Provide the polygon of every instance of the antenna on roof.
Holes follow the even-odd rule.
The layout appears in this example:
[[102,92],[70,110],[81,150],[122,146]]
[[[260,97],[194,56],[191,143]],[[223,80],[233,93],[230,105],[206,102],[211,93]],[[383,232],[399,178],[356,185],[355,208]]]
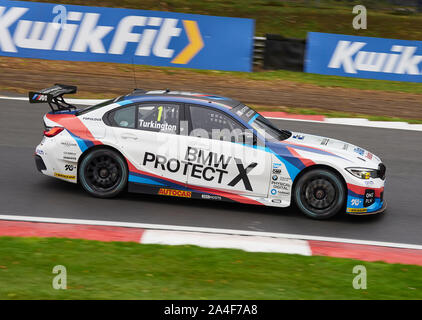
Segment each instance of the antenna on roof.
[[165,93],[169,93],[171,90],[167,88],[166,87]]
[[134,61],[134,56],[132,56],[132,60],[133,74],[135,86],[135,88],[138,88],[136,78],[135,68]]

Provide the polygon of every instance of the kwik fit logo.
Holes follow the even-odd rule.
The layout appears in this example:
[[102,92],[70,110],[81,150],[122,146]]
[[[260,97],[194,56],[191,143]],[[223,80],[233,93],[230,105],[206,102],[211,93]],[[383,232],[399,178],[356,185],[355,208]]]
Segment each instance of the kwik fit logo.
[[343,68],[344,73],[355,74],[359,71],[363,71],[398,74],[418,75],[422,74],[420,63],[422,62],[422,55],[415,54],[418,48],[414,46],[392,45],[389,52],[383,52],[365,51],[366,42],[343,41],[338,42],[333,54],[328,64],[328,68],[337,69]]
[[[123,55],[130,44],[134,56],[143,57],[154,57],[167,59],[174,64],[186,64],[193,59],[204,46],[203,40],[199,29],[197,21],[163,17],[130,15],[122,17],[114,26],[100,24],[102,13],[90,12],[67,11],[65,6],[57,5],[51,12],[51,7],[46,8],[43,16],[51,16],[51,22],[32,20],[33,13],[40,17],[39,10],[22,7],[8,7],[0,6],[0,52],[9,53],[18,53],[21,49],[52,50],[59,52],[63,52],[105,54],[118,56]],[[173,41],[183,35],[185,31],[187,40],[175,50],[171,45]],[[114,15],[107,10],[102,21],[107,21]]]

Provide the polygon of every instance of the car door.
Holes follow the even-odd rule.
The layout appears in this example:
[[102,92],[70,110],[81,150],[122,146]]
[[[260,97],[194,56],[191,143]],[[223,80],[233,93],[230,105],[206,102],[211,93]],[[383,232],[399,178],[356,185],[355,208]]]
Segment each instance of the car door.
[[255,148],[252,142],[245,141],[244,137],[251,133],[239,122],[226,112],[214,108],[197,105],[186,105],[187,118],[189,122],[189,133],[184,160],[190,164],[188,179],[188,184],[237,194],[261,197],[267,197],[270,179],[271,155],[262,148]]
[[117,140],[122,151],[134,166],[142,175],[136,180],[141,183],[152,183],[151,178],[147,175],[158,176],[162,177],[170,186],[175,182],[185,185],[188,180],[181,169],[180,156],[179,152],[181,140],[180,135],[180,115],[183,114],[183,105],[175,103],[168,103],[153,102],[135,104],[116,109],[108,116],[111,122],[115,126],[114,133]]

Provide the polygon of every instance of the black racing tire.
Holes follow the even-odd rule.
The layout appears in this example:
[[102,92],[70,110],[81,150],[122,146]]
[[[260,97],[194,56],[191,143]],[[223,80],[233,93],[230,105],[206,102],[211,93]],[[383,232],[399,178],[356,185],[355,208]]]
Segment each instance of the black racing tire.
[[100,148],[102,149],[94,149],[85,156],[80,163],[78,169],[78,177],[83,189],[93,196],[101,198],[110,198],[115,197],[125,190],[128,182],[128,170],[126,160],[118,153],[110,149]]
[[342,179],[335,173],[331,171],[319,168],[304,173],[295,184],[294,193],[294,200],[299,210],[309,218],[321,220],[331,218],[344,209],[344,207],[347,195]]

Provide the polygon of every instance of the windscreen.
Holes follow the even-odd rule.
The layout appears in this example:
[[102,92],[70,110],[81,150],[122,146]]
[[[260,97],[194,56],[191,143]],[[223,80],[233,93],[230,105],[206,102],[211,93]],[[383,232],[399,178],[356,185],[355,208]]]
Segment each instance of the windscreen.
[[268,140],[275,141],[279,141],[287,139],[291,136],[291,132],[286,130],[279,129],[267,119],[251,108],[245,105],[241,104],[232,109],[232,112],[239,116],[244,120],[249,123],[249,125]]

